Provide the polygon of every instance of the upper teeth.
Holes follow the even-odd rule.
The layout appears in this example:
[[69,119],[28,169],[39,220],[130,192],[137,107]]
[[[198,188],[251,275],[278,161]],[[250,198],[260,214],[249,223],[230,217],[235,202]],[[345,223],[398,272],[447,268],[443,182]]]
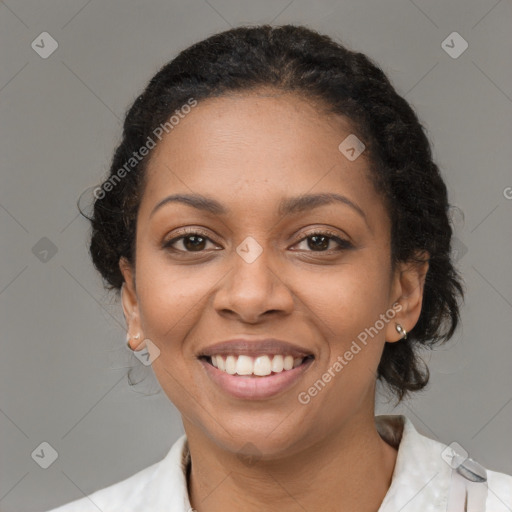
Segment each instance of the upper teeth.
[[264,355],[258,356],[254,358],[247,355],[230,355],[226,356],[218,355],[214,355],[210,357],[213,366],[232,375],[236,374],[241,375],[251,375],[264,376],[269,375],[273,372],[278,373],[284,370],[290,370],[300,365],[304,359],[303,357],[295,358],[290,355],[276,355],[272,356]]

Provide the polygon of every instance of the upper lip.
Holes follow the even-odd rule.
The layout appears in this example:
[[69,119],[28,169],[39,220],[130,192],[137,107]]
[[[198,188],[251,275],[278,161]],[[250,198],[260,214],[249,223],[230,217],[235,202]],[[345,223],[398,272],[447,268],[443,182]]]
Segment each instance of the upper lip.
[[273,338],[257,339],[250,339],[239,338],[231,340],[223,341],[211,345],[203,349],[199,352],[198,357],[204,356],[223,355],[247,355],[255,357],[259,355],[292,355],[294,358],[299,357],[305,357],[313,355],[311,351],[298,345],[285,341]]

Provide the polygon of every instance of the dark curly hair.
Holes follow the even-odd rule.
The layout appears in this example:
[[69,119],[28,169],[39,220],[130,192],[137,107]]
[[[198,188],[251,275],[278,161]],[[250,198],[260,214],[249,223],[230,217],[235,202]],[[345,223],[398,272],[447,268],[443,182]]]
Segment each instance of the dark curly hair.
[[[413,109],[395,90],[381,69],[362,53],[351,51],[328,37],[302,26],[285,25],[279,27],[263,26],[240,27],[216,34],[186,49],[159,70],[128,111],[124,122],[123,137],[113,156],[109,175],[95,194],[90,251],[95,267],[100,271],[108,288],[119,291],[123,283],[118,261],[123,256],[134,265],[137,213],[144,187],[145,168],[152,152],[134,160],[140,149],[148,145],[157,127],[162,125],[184,105],[230,92],[267,88],[296,93],[321,106],[328,112],[343,115],[351,121],[352,129],[365,144],[375,187],[382,195],[391,219],[391,257],[394,265],[401,261],[414,261],[423,250],[429,254],[429,267],[425,281],[422,310],[418,321],[406,339],[398,343],[386,343],[378,369],[378,377],[400,401],[410,392],[424,388],[429,381],[429,372],[418,353],[419,348],[448,340],[453,334],[459,322],[459,301],[464,295],[460,277],[451,262],[451,229],[446,186],[432,157],[429,141]],[[125,167],[131,161],[132,169]]]

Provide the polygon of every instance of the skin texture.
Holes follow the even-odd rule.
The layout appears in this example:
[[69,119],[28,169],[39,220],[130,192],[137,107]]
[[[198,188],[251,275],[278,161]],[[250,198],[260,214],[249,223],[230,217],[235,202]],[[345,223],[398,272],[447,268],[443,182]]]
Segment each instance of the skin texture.
[[[411,331],[419,317],[427,265],[398,264],[393,270],[390,259],[390,220],[383,201],[368,178],[369,166],[365,153],[351,163],[337,148],[351,131],[349,120],[325,114],[311,102],[290,93],[261,91],[209,99],[199,103],[160,143],[151,157],[137,224],[135,269],[123,258],[119,263],[125,279],[121,297],[129,333],[149,340],[161,350],[152,367],[164,391],[181,413],[193,461],[189,485],[191,504],[198,512],[272,510],[377,511],[390,485],[397,452],[380,438],[374,424],[375,375],[385,342],[401,342],[396,323]],[[278,338],[304,346],[316,356],[312,365],[291,388],[269,399],[250,401],[230,397],[212,382],[196,356],[202,348],[240,335]],[[305,406],[296,399],[324,374],[365,328],[370,327],[397,302],[402,310]],[[360,207],[365,218],[348,205],[335,203],[286,217],[278,215],[280,199],[321,192],[342,194]],[[207,213],[181,203],[169,203],[150,214],[159,201],[175,193],[198,193],[215,199],[230,210],[226,215]],[[353,247],[340,249],[333,239],[326,250],[308,243],[308,235],[317,228],[349,241]],[[181,235],[182,228],[200,228],[208,238],[196,252],[188,239],[176,240],[172,248],[163,248],[163,243]],[[237,254],[236,247],[249,235],[264,249],[261,255],[250,265]],[[257,461],[242,457],[257,451]]]

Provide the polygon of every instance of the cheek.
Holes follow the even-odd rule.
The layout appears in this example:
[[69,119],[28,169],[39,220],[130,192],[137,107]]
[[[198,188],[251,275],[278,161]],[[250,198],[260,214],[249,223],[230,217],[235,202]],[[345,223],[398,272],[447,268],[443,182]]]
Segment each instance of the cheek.
[[383,349],[386,323],[381,320],[387,309],[390,282],[387,267],[379,262],[378,257],[362,257],[353,263],[341,266],[336,272],[316,281],[317,286],[310,286],[309,291],[310,304],[315,314],[318,330],[322,330],[327,342],[319,362],[320,381],[316,386],[322,396],[317,403],[329,404],[341,414],[345,407],[349,410],[357,406],[357,402],[367,397],[373,387],[376,373]]
[[194,373],[198,371],[197,362],[191,353],[188,341],[198,322],[208,290],[213,284],[204,273],[195,275],[185,267],[172,266],[165,262],[165,258],[152,256],[145,259],[142,250],[137,263],[137,288],[141,325],[145,337],[150,339],[161,351],[152,364],[153,370],[164,392],[175,406],[188,417],[195,416],[194,401],[190,398],[200,396],[200,390],[196,388]]
[[340,342],[346,339],[347,335],[356,336],[362,330],[375,322],[388,306],[387,302],[390,283],[387,271],[375,261],[363,258],[353,263],[343,264],[336,269],[307,281],[300,294],[307,299],[307,303],[325,326],[330,338],[337,337]]
[[321,287],[312,287],[309,292],[310,304],[314,310],[318,331],[322,330],[327,343],[321,353],[317,372],[306,382],[302,392],[300,404],[308,403],[305,408],[323,429],[335,428],[339,423],[340,419],[348,416],[365,404],[374,395],[375,377],[384,344],[384,329],[369,331],[386,311],[389,284],[388,275],[378,264],[370,265],[368,259],[365,265],[346,265],[339,272],[317,282]]
[[180,340],[197,320],[197,313],[203,305],[203,301],[216,280],[214,276],[207,272],[201,272],[192,266],[182,265],[171,265],[162,254],[141,250],[138,257],[136,281],[142,327],[146,336],[150,338],[154,337],[157,342],[165,347],[176,347],[172,340]]

